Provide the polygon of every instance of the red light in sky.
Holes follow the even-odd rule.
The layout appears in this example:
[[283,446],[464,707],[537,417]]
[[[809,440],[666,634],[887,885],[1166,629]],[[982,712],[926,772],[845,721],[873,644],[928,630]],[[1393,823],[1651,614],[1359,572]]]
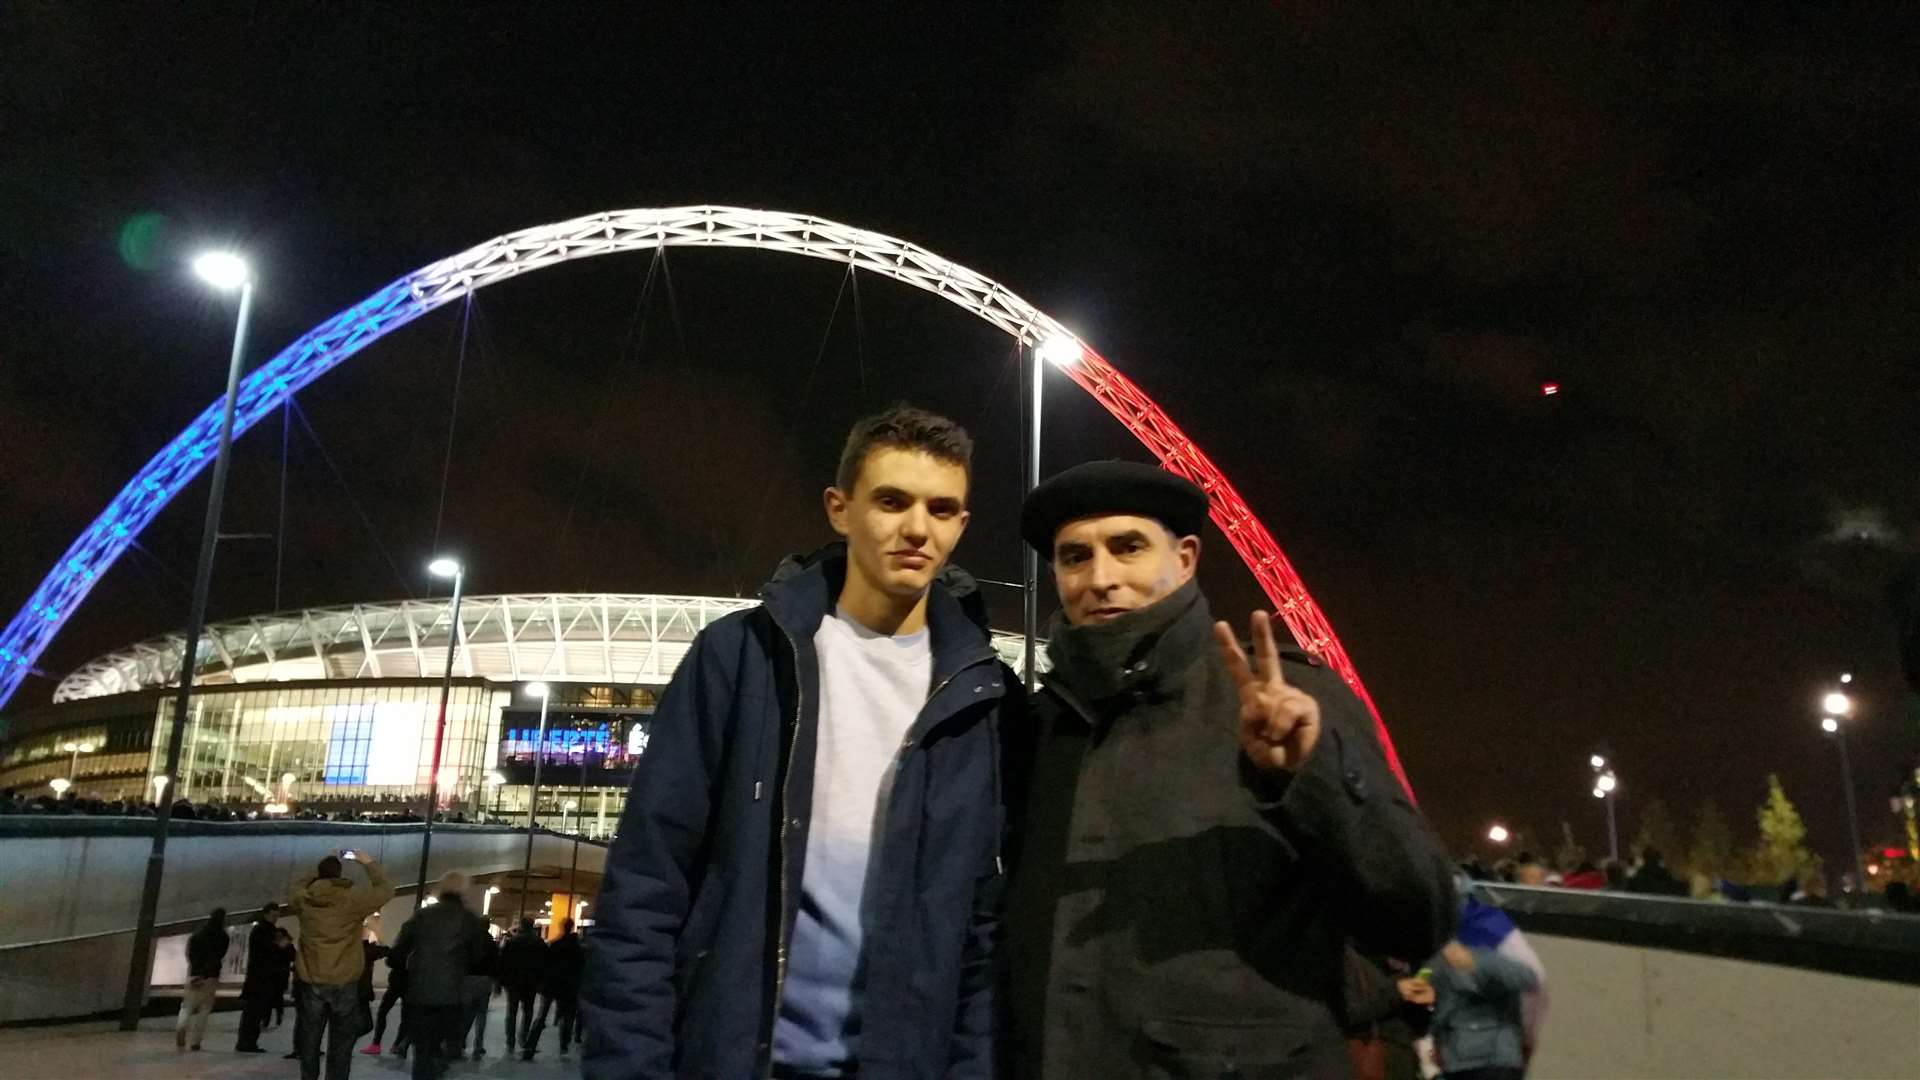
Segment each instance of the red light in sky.
[[1541,392],[1543,396],[1552,396],[1557,395],[1560,391],[1560,384],[1553,382],[1546,382],[1541,384]]

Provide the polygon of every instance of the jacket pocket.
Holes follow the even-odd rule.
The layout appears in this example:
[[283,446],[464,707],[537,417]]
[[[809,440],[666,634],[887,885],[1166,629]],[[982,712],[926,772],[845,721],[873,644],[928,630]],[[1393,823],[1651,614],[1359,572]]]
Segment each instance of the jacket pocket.
[[1447,1025],[1439,1035],[1439,1047],[1443,1065],[1450,1071],[1464,1070],[1499,1064],[1504,1026],[1499,1020],[1490,1018],[1470,1018]]
[[1303,1027],[1270,1021],[1248,1021],[1164,1019],[1144,1022],[1140,1050],[1142,1075],[1153,1080],[1273,1080],[1320,1075],[1312,1067],[1313,1034]]

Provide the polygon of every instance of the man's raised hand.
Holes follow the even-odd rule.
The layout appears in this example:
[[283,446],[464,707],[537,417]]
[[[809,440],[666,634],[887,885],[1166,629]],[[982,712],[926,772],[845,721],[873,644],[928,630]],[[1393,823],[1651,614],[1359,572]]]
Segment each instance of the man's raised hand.
[[1317,743],[1322,725],[1318,703],[1311,695],[1286,683],[1267,612],[1254,612],[1250,626],[1255,656],[1252,666],[1227,621],[1215,622],[1215,641],[1237,689],[1239,698],[1238,734],[1243,751],[1255,766],[1265,770],[1299,771]]

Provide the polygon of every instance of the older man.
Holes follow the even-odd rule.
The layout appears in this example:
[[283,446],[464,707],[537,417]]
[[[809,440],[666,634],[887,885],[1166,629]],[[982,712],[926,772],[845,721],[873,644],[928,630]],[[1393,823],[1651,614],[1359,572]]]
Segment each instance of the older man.
[[1049,630],[1050,672],[1036,697],[1017,842],[1007,926],[1014,1064],[1022,1077],[1239,1076],[1253,1078],[1348,1076],[1351,1069],[1339,1020],[1345,942],[1386,955],[1426,958],[1449,936],[1454,908],[1448,859],[1388,769],[1364,709],[1337,677],[1306,653],[1278,648],[1266,613],[1253,614],[1251,661],[1227,623],[1216,623],[1194,579],[1208,501],[1195,485],[1145,465],[1099,461],[1065,471],[1034,490],[1022,513],[1022,537],[1050,561],[1062,609]]

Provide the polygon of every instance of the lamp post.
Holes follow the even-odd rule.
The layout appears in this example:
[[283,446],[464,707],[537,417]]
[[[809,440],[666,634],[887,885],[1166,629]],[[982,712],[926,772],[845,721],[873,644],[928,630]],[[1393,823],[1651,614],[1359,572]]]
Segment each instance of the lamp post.
[[[1855,888],[1864,892],[1866,885],[1866,877],[1847,742],[1845,719],[1851,716],[1854,704],[1846,693],[1836,690],[1825,695],[1822,701],[1822,710],[1826,713],[1821,722],[1822,730],[1835,738],[1838,747],[1848,821],[1851,852],[1849,861],[1855,866]],[[1843,684],[1851,682],[1851,677],[1842,675]]]
[[1589,764],[1596,774],[1592,794],[1605,804],[1608,832],[1610,859],[1618,863],[1620,857],[1615,806],[1619,785],[1617,777],[1604,755],[1595,754],[1590,757]]
[[[1021,351],[1026,384],[1024,402],[1022,500],[1039,484],[1044,374],[1045,366],[1067,368],[1082,357],[1082,347],[1070,334],[1056,333]],[[1036,691],[1035,658],[1038,627],[1038,587],[1040,572],[1040,553],[1023,544],[1023,631],[1024,639],[1023,682],[1030,693]]]
[[82,753],[93,753],[96,749],[94,743],[70,741],[62,745],[62,749],[71,753],[70,767],[68,777],[77,779],[77,760]]
[[[200,640],[202,636],[229,463],[237,392],[241,375],[254,286],[249,267],[241,257],[228,252],[208,252],[193,260],[193,271],[202,281],[223,292],[239,289],[239,302],[231,350],[221,426],[182,653],[180,673],[174,700],[164,770],[155,780],[172,777],[177,774]],[[119,1027],[124,1031],[137,1030],[152,959],[153,938],[171,813],[164,803],[158,807],[137,920]]]
[[429,870],[429,861],[435,811],[438,799],[441,762],[454,663],[460,639],[459,612],[464,580],[464,567],[459,561],[446,557],[438,557],[427,568],[433,576],[453,578],[451,601],[449,641],[432,753],[428,798],[423,831],[415,905],[416,914],[426,892]]
[[496,770],[488,772],[484,781],[487,786],[493,789],[494,795],[494,803],[489,815],[489,823],[499,817],[501,790],[506,782],[506,778],[504,774]]
[[533,783],[529,799],[528,821],[519,909],[515,923],[525,915],[526,887],[529,879],[536,827],[536,815],[544,754],[549,702],[551,694],[550,687],[546,683],[536,682],[526,686],[527,692],[538,696],[541,702],[539,726],[535,742]]

